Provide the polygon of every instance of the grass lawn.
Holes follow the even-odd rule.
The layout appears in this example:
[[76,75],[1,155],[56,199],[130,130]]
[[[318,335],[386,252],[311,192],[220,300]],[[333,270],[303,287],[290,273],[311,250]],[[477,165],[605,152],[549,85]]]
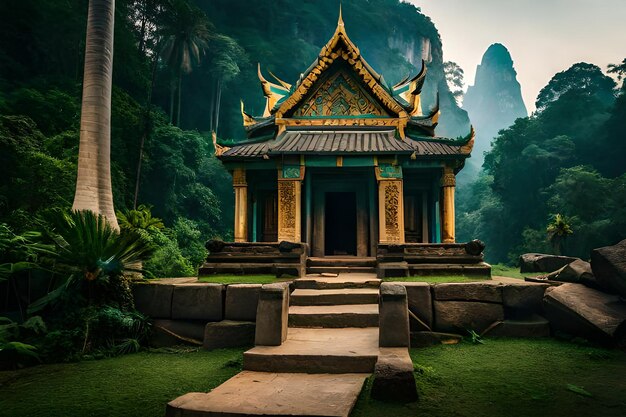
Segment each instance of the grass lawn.
[[385,282],[393,281],[402,282],[427,282],[432,284],[441,283],[457,283],[468,282],[485,281],[489,278],[472,276],[456,275],[452,275],[450,276],[421,276],[399,277],[384,278]]
[[200,282],[216,283],[225,284],[238,284],[242,283],[249,284],[265,284],[283,281],[288,281],[294,278],[284,279],[278,279],[273,275],[210,275],[208,276],[201,276],[198,278]]
[[[582,346],[550,339],[540,340],[487,339],[484,345],[463,344],[411,350],[411,354],[416,366],[420,402],[406,405],[390,404],[370,400],[366,389],[362,394],[353,413],[354,417],[477,416],[598,416],[609,417],[626,415],[626,385],[622,382],[626,371],[626,353]],[[0,372],[0,416],[101,416],[154,417],[163,416],[167,401],[189,391],[208,391],[239,371],[243,349],[228,349],[210,352],[168,353],[145,352],[111,359],[67,364],[47,365],[16,371]]]
[[493,264],[492,267],[492,276],[502,276],[506,277],[524,279],[524,276],[520,272],[519,267],[511,267],[506,265],[500,264]]

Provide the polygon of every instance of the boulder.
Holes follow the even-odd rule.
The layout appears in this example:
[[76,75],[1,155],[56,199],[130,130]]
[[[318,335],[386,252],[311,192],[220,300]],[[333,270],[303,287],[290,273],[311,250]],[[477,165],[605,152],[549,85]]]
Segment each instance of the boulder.
[[257,306],[262,285],[260,284],[232,284],[227,286],[226,290],[225,307],[225,320],[246,321],[256,321]]
[[433,286],[433,299],[441,301],[476,301],[483,302],[502,303],[502,286],[499,282],[488,282],[454,283],[437,284]]
[[428,329],[419,329],[415,328],[415,323],[411,320],[411,326],[412,330],[428,330],[432,329],[433,321],[432,300],[431,295],[430,284],[423,282],[405,282],[401,283],[405,287],[407,294],[408,308],[418,319],[428,326]]
[[465,250],[467,254],[474,256],[480,256],[483,252],[485,248],[485,243],[477,239],[475,239],[465,244]]
[[219,321],[223,319],[223,294],[224,286],[220,284],[210,284],[183,284],[174,286],[172,301],[172,319],[192,320]]
[[545,279],[562,282],[579,283],[595,288],[598,286],[594,277],[590,263],[578,259],[547,275]]
[[464,333],[468,330],[473,330],[477,332],[482,332],[495,322],[504,320],[504,310],[502,304],[492,303],[471,302],[461,301],[434,301],[434,330],[441,332],[459,332]]
[[184,344],[196,345],[197,346],[201,345],[204,338],[204,331],[206,322],[201,320],[197,321],[193,320],[189,321],[162,319],[154,319],[152,327],[153,330],[150,336],[150,345],[154,347],[167,347]]
[[371,391],[372,398],[382,401],[407,402],[418,401],[418,396],[413,369],[413,364],[406,348],[381,348],[375,367],[374,376]]
[[226,243],[220,240],[209,240],[205,245],[206,249],[211,253],[217,253],[221,252],[224,248]]
[[578,259],[574,257],[560,256],[547,254],[533,253],[528,253],[520,256],[519,262],[520,264],[520,272],[547,272],[547,273],[555,271],[572,262]]
[[597,283],[602,287],[623,297],[626,297],[626,239],[615,245],[599,248],[592,250],[591,255],[591,266]]
[[531,283],[521,282],[519,283],[507,283],[502,287],[503,303],[506,308],[531,312],[540,312],[542,309],[542,302],[545,290],[548,286],[547,284]]
[[622,301],[619,296],[609,294],[578,284],[567,283],[557,287],[550,287],[546,291],[543,303],[546,316],[554,330],[561,331],[574,336],[580,336],[588,339],[606,343],[614,343],[621,347],[626,346],[626,302]]
[[172,306],[172,302],[174,286],[168,284],[146,283],[138,283],[133,285],[132,290],[136,309],[141,313],[152,318],[162,318],[167,319],[171,318]]
[[411,348],[418,348],[444,344],[457,344],[461,342],[463,337],[458,334],[449,333],[445,333],[426,331],[419,331],[415,332],[411,332]]
[[224,320],[223,321],[207,323],[204,329],[204,336],[203,347],[210,350],[219,348],[242,347],[250,346],[254,345],[255,333],[255,322]]

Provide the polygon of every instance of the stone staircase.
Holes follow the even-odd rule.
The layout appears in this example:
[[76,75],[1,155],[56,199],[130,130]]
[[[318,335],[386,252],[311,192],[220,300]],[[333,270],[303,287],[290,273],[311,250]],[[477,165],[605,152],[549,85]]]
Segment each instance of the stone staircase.
[[375,257],[336,256],[330,256],[328,257],[309,257],[306,262],[306,268],[307,274],[336,273],[336,274],[357,273],[365,274],[366,273],[375,273],[376,271],[377,262]]
[[[257,346],[244,353],[243,371],[209,393],[188,393],[168,403],[167,417],[200,416],[311,416],[348,417],[366,380],[382,361],[407,361],[412,378],[412,365],[406,348],[381,348],[379,341],[379,289],[381,282],[372,274],[344,274],[334,278],[308,277],[294,280],[295,289],[289,298],[288,315],[274,311],[276,316],[288,322],[287,335],[278,343],[259,343],[259,333],[263,328],[257,320]],[[274,305],[281,305],[279,300]]]

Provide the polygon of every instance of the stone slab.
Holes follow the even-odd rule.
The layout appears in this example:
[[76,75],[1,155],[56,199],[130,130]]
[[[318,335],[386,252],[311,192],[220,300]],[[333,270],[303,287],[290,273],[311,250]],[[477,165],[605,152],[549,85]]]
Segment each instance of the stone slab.
[[256,321],[257,307],[262,284],[232,284],[227,286],[226,290],[225,307],[225,320],[244,321]]
[[172,319],[188,320],[190,319],[212,321],[221,321],[223,318],[223,296],[224,286],[220,284],[183,284],[174,286],[172,298]]
[[351,274],[343,273],[336,277],[306,276],[306,277],[294,280],[295,287],[299,289],[331,289],[354,288],[377,288],[381,285],[381,280],[377,278],[375,274],[365,273],[353,273]]
[[615,245],[599,248],[592,250],[591,255],[591,266],[596,280],[599,285],[613,293],[619,294],[626,299],[626,239]]
[[188,393],[168,403],[166,417],[193,417],[256,416],[307,416],[348,417],[369,374],[326,374],[274,373],[243,371],[208,393]]
[[372,398],[383,401],[406,402],[412,402],[417,401],[418,397],[415,380],[413,365],[412,361],[406,348],[381,348],[377,363],[375,367],[374,378],[372,385],[371,392]]
[[433,318],[432,301],[430,284],[423,282],[402,282],[401,284],[406,288],[408,305],[409,310],[419,318],[424,323],[430,328],[432,328],[433,322]]
[[508,283],[502,286],[503,303],[505,307],[510,308],[538,312],[542,312],[542,302],[545,291],[549,286],[548,284],[533,283],[521,281],[517,283]]
[[174,286],[170,285],[153,283],[141,283],[133,285],[132,290],[136,309],[143,314],[149,317],[167,319],[171,318],[172,302],[172,298]]
[[525,319],[507,320],[500,322],[486,330],[483,334],[490,337],[503,337],[526,338],[533,338],[550,337],[550,324],[548,320],[538,315],[534,315]]
[[406,288],[402,284],[385,282],[381,284],[380,293],[379,309],[380,313],[379,328],[379,346],[384,347],[410,347],[410,333],[409,314]]
[[255,322],[223,320],[224,321],[207,323],[204,329],[203,342],[203,347],[210,350],[222,348],[253,346],[255,338]]
[[278,346],[287,338],[289,299],[289,282],[264,284],[259,295],[259,300],[257,308],[257,315],[255,341],[255,345]]
[[244,369],[258,371],[286,372],[326,373],[373,372],[379,352],[378,343],[379,337],[377,328],[314,329],[302,328],[289,328],[288,337],[280,346],[257,346],[244,353]]
[[520,268],[520,272],[524,273],[527,272],[542,272],[549,273],[555,271],[579,258],[537,253],[527,253],[520,256],[519,260]]
[[349,288],[345,289],[328,289],[324,290],[306,289],[297,289],[292,292],[290,298],[291,305],[305,306],[312,305],[327,305],[350,304],[369,304],[378,303],[379,290],[375,288]]
[[434,330],[441,332],[459,332],[464,334],[469,330],[473,330],[479,333],[483,331],[495,322],[504,320],[504,310],[502,304],[490,303],[451,301],[434,301]]
[[355,327],[359,328],[374,327],[378,325],[379,317],[379,309],[378,304],[348,304],[344,305],[340,305],[296,306],[291,306],[289,310],[289,327],[311,327],[340,328]]
[[626,303],[618,296],[609,294],[578,284],[564,284],[557,287],[552,287],[547,290],[544,299],[544,309],[547,317],[551,324],[552,328],[569,334],[603,342],[614,342],[621,346],[626,346]]
[[497,282],[472,282],[468,283],[448,283],[433,285],[433,299],[441,301],[472,301],[498,303],[502,303],[502,285]]

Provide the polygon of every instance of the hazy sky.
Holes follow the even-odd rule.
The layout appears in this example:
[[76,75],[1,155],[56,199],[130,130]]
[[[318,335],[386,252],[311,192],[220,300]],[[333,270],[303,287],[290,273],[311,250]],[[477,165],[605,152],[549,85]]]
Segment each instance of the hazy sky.
[[598,65],[605,72],[607,64],[621,62],[626,56],[626,0],[409,0],[432,19],[442,37],[444,60],[457,62],[464,70],[466,85],[473,85],[475,70],[488,46],[497,42],[506,46],[512,55],[526,106],[530,112],[534,109],[534,103],[537,95],[555,73],[565,70],[575,63],[583,61]]

